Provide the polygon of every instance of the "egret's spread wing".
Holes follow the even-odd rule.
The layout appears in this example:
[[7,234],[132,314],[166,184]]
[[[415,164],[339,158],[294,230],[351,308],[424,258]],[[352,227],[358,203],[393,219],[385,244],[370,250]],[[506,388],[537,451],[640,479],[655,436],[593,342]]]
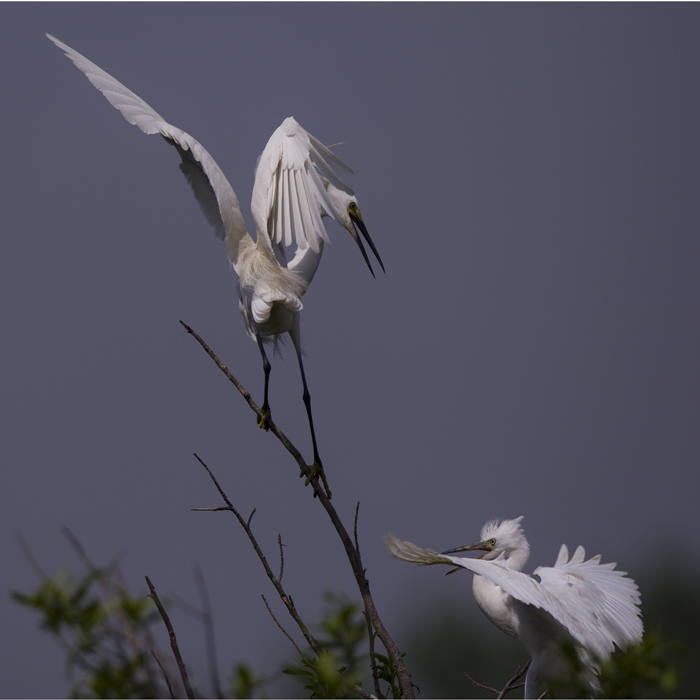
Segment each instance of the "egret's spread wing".
[[597,642],[588,642],[592,648],[612,648],[612,641],[621,649],[642,639],[643,629],[639,607],[641,600],[637,584],[623,572],[615,570],[616,563],[601,564],[600,554],[585,561],[585,549],[579,545],[570,561],[567,547],[563,544],[554,567],[540,567],[533,573],[540,578],[541,586],[553,596],[564,602],[571,614],[577,618],[583,627],[588,628],[587,634],[589,638],[597,638]]
[[[570,564],[565,564],[560,554],[556,568],[540,567],[536,572],[541,579],[541,583],[524,573],[507,568],[501,559],[491,560],[463,558],[440,554],[430,549],[424,550],[408,542],[402,542],[392,535],[386,535],[385,544],[392,556],[418,565],[447,564],[464,568],[489,579],[519,601],[546,611],[558,622],[582,645],[591,651],[599,659],[606,659],[613,651],[613,641],[620,646],[641,639],[641,623],[638,618],[636,586],[631,579],[621,579],[621,572],[612,572],[612,565],[599,565],[599,560],[594,559],[584,562],[582,547]],[[628,637],[620,633],[622,629],[631,631]],[[625,593],[633,593],[632,597],[625,599]],[[610,619],[611,610],[616,614]]]
[[196,139],[180,129],[168,123],[144,101],[118,81],[79,53],[47,33],[48,38],[64,51],[66,56],[84,73],[90,81],[123,116],[130,123],[138,127],[146,134],[160,133],[172,145],[176,147],[182,159],[181,169],[192,189],[199,204],[209,223],[213,225],[218,236],[225,241],[230,260],[235,264],[238,252],[238,243],[247,232],[237,197],[225,176],[214,160]]
[[555,608],[559,607],[549,600],[539,583],[526,574],[507,568],[501,558],[494,560],[472,559],[440,554],[430,549],[422,549],[409,542],[402,542],[392,534],[384,536],[385,545],[391,554],[396,558],[419,565],[446,564],[460,567],[484,576],[503,588],[506,592],[524,603],[548,610],[563,624],[563,622],[549,608]]
[[258,162],[251,206],[258,233],[267,234],[272,245],[279,244],[290,247],[294,242],[299,249],[311,248],[317,254],[320,249],[320,241],[330,242],[321,218],[322,213],[334,217],[334,210],[320,176],[325,178],[340,190],[352,195],[353,191],[339,179],[332,168],[337,168],[352,172],[327,148],[300,126],[293,117],[288,117],[271,136]]

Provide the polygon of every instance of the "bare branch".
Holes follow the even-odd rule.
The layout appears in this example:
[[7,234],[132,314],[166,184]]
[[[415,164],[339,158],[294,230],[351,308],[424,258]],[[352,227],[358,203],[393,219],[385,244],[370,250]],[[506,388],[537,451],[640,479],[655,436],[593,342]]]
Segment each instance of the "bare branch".
[[[39,562],[32,552],[21,531],[17,530],[15,535],[19,545],[30,566],[44,583],[48,582],[51,579],[41,566]],[[73,654],[76,662],[79,666],[92,672],[96,671],[95,667],[87,661],[81,653],[73,650],[73,645],[63,635],[62,631],[58,630],[55,632],[57,641],[64,651],[69,656]]]
[[264,595],[261,595],[262,598],[270,615],[277,625],[279,629],[283,632],[293,645],[301,657],[304,658],[303,654],[293,639],[282,626],[276,618],[273,613]]
[[228,506],[222,507],[215,507],[203,508],[205,507],[197,508],[190,508],[191,511],[202,512],[228,511],[234,510]]
[[284,562],[283,544],[281,538],[281,533],[278,533],[278,543],[280,551],[280,571],[279,575],[278,580],[280,584],[283,576]]
[[501,700],[511,690],[524,686],[524,683],[516,684],[514,683],[526,673],[530,665],[531,661],[529,659],[523,666],[518,668],[513,676],[506,684],[503,689],[497,696],[497,700]]
[[[106,601],[112,601],[118,595],[120,587],[111,583],[110,577],[118,571],[120,554],[114,558],[108,568],[108,576],[101,575],[101,571],[92,560],[76,534],[66,525],[61,525],[60,530],[82,562],[84,567],[93,575],[102,588]],[[126,640],[131,649],[138,657],[143,651],[126,616],[120,605],[115,612],[121,629],[117,630],[114,625],[110,623],[108,617],[103,623],[108,632],[112,634],[121,652],[122,648],[121,636]],[[145,667],[150,681],[155,683],[151,673],[150,667],[147,663]],[[123,585],[120,590],[125,590]]]
[[481,688],[489,691],[499,695],[501,691],[493,687],[482,684],[474,679],[465,672],[462,673],[475,685]]
[[161,671],[167,685],[171,700],[175,698],[169,678],[164,668],[155,652],[151,649],[151,653],[153,657],[158,665]]
[[202,608],[203,621],[205,636],[205,643],[207,651],[207,658],[209,669],[209,673],[214,692],[219,699],[224,697],[221,686],[217,658],[216,643],[213,624],[213,618],[209,595],[204,577],[201,569],[198,565],[192,568],[195,579]]
[[368,700],[376,700],[376,696],[368,692],[368,691],[358,684],[359,685],[352,686],[352,689],[362,696]]
[[249,517],[247,522],[247,526],[250,527],[250,524],[254,515],[256,511],[256,508],[254,508]]
[[504,687],[500,690],[480,683],[464,672],[464,674],[472,683],[481,688],[487,690],[497,695],[496,700],[500,700],[506,696],[510,691],[524,686],[524,683],[516,684],[516,681],[523,676],[529,667],[530,663],[530,659],[528,662],[521,667],[518,667],[515,673],[507,682]]
[[31,550],[22,533],[20,530],[16,530],[15,536],[20,547],[28,562],[39,578],[45,581],[49,580],[49,576],[43,569]]
[[[316,475],[311,476],[311,471],[298,450],[284,434],[270,419],[266,418],[272,432],[280,441],[295,460],[312,485],[315,495],[326,511],[341,540],[346,552],[362,597],[365,608],[371,623],[392,661],[405,697],[414,698],[413,687],[399,650],[380,619],[372,598],[359,553],[323,488],[320,486]],[[262,419],[261,409],[252,401],[249,393],[231,373],[204,341],[185,323],[180,321],[184,328],[196,339],[211,358],[238,390],[255,413]],[[269,577],[280,591],[281,587],[270,571],[260,551],[259,555],[265,566]],[[202,461],[226,503],[233,508],[206,465]],[[234,510],[241,524],[245,523]],[[251,538],[250,528],[245,528]],[[287,609],[293,609],[290,603]],[[285,594],[284,601],[288,600]]]
[[185,665],[182,659],[177,642],[176,636],[174,630],[167,614],[148,576],[144,576],[150,591],[150,596],[155,603],[168,631],[170,642],[188,698],[195,698],[190,684]]
[[379,684],[378,671],[374,654],[374,641],[375,633],[370,622],[369,616],[366,611],[362,611],[367,625],[368,635],[368,640],[370,664],[376,697],[381,697],[381,692]]
[[[119,605],[114,611],[121,624],[121,631],[115,628],[107,616],[102,623],[108,635],[117,643],[118,649],[117,653],[123,654],[122,637],[126,639],[135,655],[140,656],[143,652],[142,647],[122,609]],[[75,664],[91,673],[95,673],[99,670],[96,665],[88,661],[84,654],[75,645],[65,638],[63,632],[56,630],[55,635],[57,642],[69,657],[74,659]],[[69,542],[78,555],[87,570],[94,575],[101,572],[92,561],[76,535],[66,525],[61,525],[60,529],[62,534]],[[28,561],[39,577],[45,582],[51,579],[43,569],[29,547],[21,531],[16,531],[16,537],[19,545]],[[111,586],[107,576],[96,576],[96,580],[102,587],[105,592],[107,602],[111,601],[116,597],[112,587],[116,588],[118,593],[127,590],[124,583],[116,583]],[[151,665],[146,663],[143,668],[149,681],[154,687],[158,686]],[[118,566],[118,562],[115,558],[108,568],[107,573],[111,577],[121,573]],[[146,627],[143,635],[148,638],[148,646],[158,648]]]
[[356,507],[354,522],[354,538],[355,548],[359,558],[360,555],[360,550],[357,532],[358,517],[359,513],[360,502],[358,500]]
[[252,399],[249,393],[221,361],[201,337],[182,321],[180,322],[187,332],[193,336],[234,386],[237,388],[252,410],[256,413],[260,420],[264,420],[269,427],[269,431],[273,433],[282,443],[294,458],[299,466],[301,471],[311,484],[315,494],[317,494],[322,491],[317,476],[312,474],[310,467],[307,465],[300,452],[296,448],[277,427],[269,416],[263,416],[262,411]]
[[[63,523],[60,528],[61,533],[67,540],[90,573],[97,576],[97,580],[104,592],[107,601],[112,601],[127,591],[119,565],[119,560],[123,558],[123,554],[117,554],[107,568],[107,576],[100,575],[100,570],[94,563],[78,537]],[[118,606],[115,611],[120,630],[110,623],[108,617],[103,623],[106,629],[112,634],[121,652],[122,646],[121,636],[125,639],[132,652],[137,657],[145,653],[145,649],[141,645],[122,607]],[[156,687],[156,679],[150,664],[145,664],[144,669],[149,681]],[[121,576],[121,582],[117,581],[117,576]]]
[[263,566],[268,577],[275,587],[280,597],[285,604],[289,612],[299,627],[307,641],[316,654],[319,654],[321,650],[320,646],[308,629],[298,613],[291,599],[286,593],[282,587],[280,582],[273,574],[266,559],[253,534],[251,529],[248,524],[233,506],[209,468],[196,453],[194,456],[206,470],[228,507],[223,510],[231,510],[234,514],[244,529],[250,540]]

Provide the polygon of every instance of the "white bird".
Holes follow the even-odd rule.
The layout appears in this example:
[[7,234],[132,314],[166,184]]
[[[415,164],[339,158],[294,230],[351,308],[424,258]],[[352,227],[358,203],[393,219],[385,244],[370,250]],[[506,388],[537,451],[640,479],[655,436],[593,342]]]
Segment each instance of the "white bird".
[[[529,545],[520,526],[522,516],[514,520],[490,521],[482,529],[479,542],[439,554],[431,549],[422,549],[409,542],[403,542],[391,534],[385,536],[386,547],[394,557],[419,565],[448,564],[474,572],[473,592],[479,606],[489,620],[505,633],[518,639],[531,658],[525,685],[525,698],[539,698],[547,690],[547,698],[557,691],[562,692],[576,670],[566,647],[576,649],[583,674],[578,680],[597,688],[596,674],[600,663],[608,659],[616,646],[622,649],[641,640],[643,632],[638,587],[624,572],[614,570],[615,563],[601,564],[600,554],[584,562],[585,550],[579,545],[570,561],[567,546],[563,544],[553,567],[538,567],[530,577],[521,571],[529,556]],[[448,556],[454,552],[481,550],[487,552],[476,559]]]
[[[180,166],[206,218],[224,244],[229,259],[239,278],[239,304],[248,333],[260,348],[265,376],[264,401],[259,426],[268,429],[271,415],[268,399],[270,365],[262,343],[272,340],[276,343],[282,334],[289,333],[298,357],[314,453],[313,474],[323,471],[317,447],[309,395],[302,359],[299,316],[302,306],[301,299],[316,272],[325,242],[330,243],[321,217],[330,217],[347,229],[356,241],[373,276],[373,270],[355,226],[362,232],[384,271],[384,266],[365,226],[353,191],[338,178],[333,168],[353,173],[335,155],[290,117],[272,134],[257,164],[251,208],[256,230],[256,243],[248,234],[236,194],[216,162],[196,139],[168,122],[133,92],[79,53],[47,33],[48,38],[61,49],[129,123],[135,125],[147,134],[161,134],[178,152],[182,160]],[[295,244],[297,249],[288,263],[285,248]]]

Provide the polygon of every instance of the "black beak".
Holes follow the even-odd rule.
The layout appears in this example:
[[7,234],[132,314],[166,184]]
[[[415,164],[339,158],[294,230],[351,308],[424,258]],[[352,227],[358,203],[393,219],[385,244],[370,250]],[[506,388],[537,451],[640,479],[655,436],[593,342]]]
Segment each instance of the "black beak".
[[361,239],[358,235],[355,226],[359,229],[366,240],[378,261],[384,273],[385,272],[385,268],[373,242],[361,218],[357,217],[351,215],[354,231],[353,236],[361,251],[371,273],[375,277],[373,270],[366,252]]
[[449,554],[461,552],[466,551],[473,551],[477,550],[486,551],[492,551],[486,544],[482,543],[478,543],[476,544],[468,545],[449,550],[441,553],[444,554]]

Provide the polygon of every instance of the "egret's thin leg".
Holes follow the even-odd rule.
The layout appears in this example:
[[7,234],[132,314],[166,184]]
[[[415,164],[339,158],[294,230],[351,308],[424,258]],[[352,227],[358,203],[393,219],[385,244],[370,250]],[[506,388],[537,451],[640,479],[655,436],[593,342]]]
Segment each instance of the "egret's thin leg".
[[304,389],[303,398],[306,409],[309,422],[313,446],[314,456],[314,463],[317,463],[322,469],[322,463],[318,453],[314,427],[311,409],[311,399],[305,376],[301,352],[297,351],[297,355]]
[[303,396],[303,400],[306,408],[310,429],[314,454],[314,462],[311,466],[311,476],[307,478],[306,483],[307,485],[311,477],[315,475],[319,473],[323,481],[324,486],[329,498],[331,498],[331,493],[327,483],[321,460],[318,452],[311,407],[311,399],[306,380],[301,351],[297,348],[297,353],[304,391]]
[[264,401],[261,410],[264,416],[258,419],[258,423],[259,427],[269,431],[269,425],[268,420],[271,416],[271,411],[269,406],[268,397],[269,377],[271,369],[271,366],[265,352],[262,339],[259,333],[256,333],[256,337],[258,345],[263,361],[263,366],[265,378],[264,391]]

